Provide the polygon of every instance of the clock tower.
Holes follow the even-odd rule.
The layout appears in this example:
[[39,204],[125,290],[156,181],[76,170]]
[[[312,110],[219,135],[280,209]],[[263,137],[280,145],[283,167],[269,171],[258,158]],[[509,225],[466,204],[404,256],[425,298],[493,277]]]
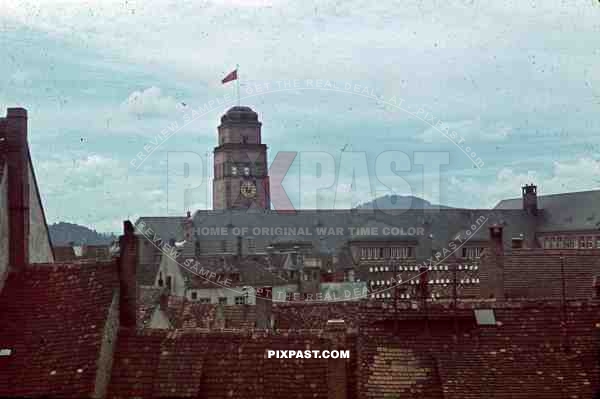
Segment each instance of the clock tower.
[[219,144],[214,150],[213,209],[270,209],[267,158],[267,146],[261,142],[261,123],[258,119],[258,115],[251,108],[243,106],[233,106],[221,118],[221,123],[218,128],[218,136]]

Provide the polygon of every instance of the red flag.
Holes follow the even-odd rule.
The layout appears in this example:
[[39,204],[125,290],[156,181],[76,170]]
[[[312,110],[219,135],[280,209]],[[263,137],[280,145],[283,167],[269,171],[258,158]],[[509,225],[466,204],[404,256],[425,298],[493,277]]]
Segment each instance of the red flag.
[[222,80],[222,84],[235,80],[237,80],[237,69],[236,69],[231,72]]

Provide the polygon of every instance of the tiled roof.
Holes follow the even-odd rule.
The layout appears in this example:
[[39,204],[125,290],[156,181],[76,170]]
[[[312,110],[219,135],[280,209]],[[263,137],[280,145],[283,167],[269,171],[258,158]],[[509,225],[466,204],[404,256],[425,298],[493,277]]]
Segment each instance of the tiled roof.
[[539,249],[533,250],[523,249],[513,251],[505,256],[502,267],[504,294],[507,298],[562,298],[563,280],[566,298],[584,298],[588,299],[594,296],[593,284],[594,276],[600,275],[600,250],[595,249],[573,250],[545,250]]
[[[238,257],[234,255],[201,256],[193,259],[198,262],[198,267],[200,267],[218,274],[229,274],[236,273],[240,275],[240,284],[259,284],[272,285],[275,283],[286,283],[275,272],[269,271],[269,267],[272,266],[274,271],[282,268],[286,258],[286,255],[277,254],[270,257],[266,255],[253,255]],[[214,283],[200,277],[184,267],[180,267],[184,276],[188,277],[192,287],[198,287],[214,286]],[[185,263],[185,260],[181,259],[179,263]]]
[[261,335],[256,333],[202,333],[191,330],[186,332],[170,331],[121,332],[118,338],[108,398],[157,397],[200,397],[218,399],[263,397],[268,398],[327,399],[327,359],[266,359],[267,349],[276,350],[298,348],[315,350],[329,349],[321,338],[298,335],[288,336]]
[[55,261],[58,262],[72,261],[76,259],[77,258],[74,250],[73,247],[69,246],[54,246],[54,251]]
[[89,397],[93,392],[102,337],[109,309],[118,285],[117,269],[114,263],[89,263],[73,265],[59,264],[36,265],[16,274],[9,275],[0,296],[0,349],[11,349],[11,355],[0,357],[0,396],[34,396],[47,395],[65,397]]
[[[161,239],[167,243],[172,239],[179,241],[183,239],[183,232],[182,225],[186,218],[184,217],[141,217],[135,222],[136,230],[136,234],[143,234],[147,236],[149,235],[148,229],[152,227],[152,237],[148,237],[153,240],[155,235],[157,239]],[[146,226],[144,227],[140,224],[142,223]]]
[[[236,210],[218,211],[196,211],[193,217],[195,228],[227,228],[228,235],[203,235],[201,240],[237,240],[233,233],[236,227],[245,228],[250,232],[256,227],[267,228],[270,235],[261,234],[260,238],[273,242],[280,241],[312,242],[313,247],[324,253],[338,252],[341,247],[350,240],[370,238],[357,234],[351,234],[352,228],[364,227],[369,228],[374,226],[379,228],[378,234],[370,237],[382,238],[382,227],[392,227],[403,228],[404,232],[395,236],[389,235],[383,237],[405,240],[417,238],[417,259],[428,259],[431,255],[431,248],[438,249],[443,248],[460,233],[463,241],[467,230],[471,233],[474,225],[479,228],[470,237],[477,240],[487,240],[489,235],[487,227],[493,224],[500,224],[504,226],[505,236],[505,246],[510,247],[511,237],[523,234],[527,237],[532,237],[536,227],[535,217],[528,217],[523,210],[457,209],[421,210],[410,209],[394,214],[378,210],[301,210],[294,214],[281,214],[274,211],[240,211]],[[183,238],[183,217],[148,218],[143,217],[146,228],[150,227],[164,238],[172,236],[178,240]],[[343,234],[329,234],[320,237],[315,230],[319,227],[343,228]],[[287,235],[273,229],[278,227],[285,228],[295,228],[298,235]],[[411,228],[424,228],[423,234],[415,236],[404,235]],[[302,227],[304,233],[298,233]]]
[[[600,230],[600,190],[591,190],[593,191],[576,192],[538,196],[538,209],[542,210],[538,230],[542,232],[553,231],[596,230]],[[499,210],[522,209],[522,199],[520,198],[501,200],[494,208]]]

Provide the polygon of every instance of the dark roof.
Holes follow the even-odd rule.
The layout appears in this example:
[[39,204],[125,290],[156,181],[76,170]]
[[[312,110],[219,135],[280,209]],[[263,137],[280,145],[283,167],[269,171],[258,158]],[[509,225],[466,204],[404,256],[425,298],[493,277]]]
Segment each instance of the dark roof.
[[71,261],[76,259],[77,258],[74,250],[72,246],[54,246],[54,251],[55,261],[60,262]]
[[250,124],[260,125],[257,113],[249,107],[245,106],[234,106],[227,111],[221,118],[221,124],[233,124],[237,123]]
[[118,286],[117,270],[115,263],[89,263],[76,265],[58,264],[35,265],[19,273],[9,274],[0,296],[0,348],[12,350],[11,356],[0,357],[0,396],[35,396],[46,395],[66,397],[89,397],[93,394],[101,342],[109,310]]
[[[559,231],[596,230],[600,230],[600,190],[555,194],[538,196],[538,209],[541,209],[538,231],[542,232]],[[522,198],[501,200],[494,209],[501,210],[522,209]]]
[[[274,242],[279,241],[294,241],[312,243],[313,247],[324,253],[336,253],[350,240],[379,238],[384,237],[401,240],[414,239],[415,229],[419,228],[424,229],[416,237],[418,241],[417,257],[425,259],[431,256],[431,249],[442,249],[460,233],[464,242],[467,230],[472,231],[472,226],[477,226],[476,232],[469,237],[478,240],[487,240],[489,235],[488,227],[493,224],[500,224],[504,226],[506,247],[510,247],[510,238],[522,234],[526,237],[534,237],[536,219],[527,215],[523,210],[451,209],[427,210],[409,210],[301,210],[294,214],[282,214],[273,210],[261,211],[228,210],[224,211],[196,211],[193,218],[195,230],[214,227],[227,227],[227,235],[201,235],[201,240],[233,240],[237,238],[233,233],[235,227],[248,228],[247,236],[251,236],[254,228],[259,228],[261,233],[256,237]],[[183,240],[183,217],[161,218],[148,218],[142,217],[138,222],[142,221],[163,237],[167,237],[174,232],[178,232],[177,240]],[[343,228],[343,234],[327,234],[320,236],[317,229],[325,227]],[[371,229],[378,228],[378,235],[367,236],[355,228]],[[383,235],[383,227],[399,229],[396,235]],[[262,234],[262,228],[270,228],[267,234]],[[288,228],[296,228],[295,234]]]
[[[152,241],[156,235],[156,239],[161,239],[167,243],[172,239],[181,240],[183,237],[183,228],[182,230],[183,222],[187,219],[184,217],[141,217],[135,223],[136,228],[135,233],[138,235],[143,235]],[[152,232],[148,231],[151,227]]]
[[[213,255],[211,256],[202,256],[193,258],[193,260],[198,262],[198,268],[202,268],[218,274],[224,275],[239,274],[240,278],[240,282],[234,282],[231,284],[240,285],[248,284],[255,285],[261,285],[286,284],[287,282],[272,271],[268,271],[270,266],[275,270],[281,270],[285,263],[286,255],[274,255],[270,257],[266,255],[251,255],[238,257],[234,255]],[[208,280],[199,276],[198,274],[184,267],[181,267],[182,274],[188,278],[191,288],[199,288],[216,287],[214,280]],[[185,265],[185,259],[178,259],[179,263]]]

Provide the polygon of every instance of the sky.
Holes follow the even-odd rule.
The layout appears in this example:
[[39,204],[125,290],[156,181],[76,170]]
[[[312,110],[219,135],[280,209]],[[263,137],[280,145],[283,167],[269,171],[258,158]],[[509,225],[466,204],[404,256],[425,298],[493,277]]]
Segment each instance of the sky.
[[[48,222],[69,221],[107,232],[120,232],[122,221],[135,215],[152,216],[184,215],[187,210],[212,208],[210,155],[217,142],[217,128],[221,115],[236,102],[236,82],[222,85],[220,80],[239,64],[240,102],[256,110],[263,124],[262,135],[271,163],[279,152],[294,151],[299,154],[282,183],[295,208],[337,208],[351,206],[389,192],[415,196],[453,207],[488,208],[505,198],[519,197],[521,184],[536,183],[540,195],[597,189],[600,184],[600,140],[598,116],[600,108],[600,1],[530,1],[434,0],[374,1],[210,0],[201,1],[49,0],[36,1],[0,0],[0,108],[19,106],[28,108],[30,147]],[[143,163],[133,160],[149,146],[155,148]],[[177,128],[159,145],[150,144],[176,124]],[[185,119],[212,101],[209,111]]]

